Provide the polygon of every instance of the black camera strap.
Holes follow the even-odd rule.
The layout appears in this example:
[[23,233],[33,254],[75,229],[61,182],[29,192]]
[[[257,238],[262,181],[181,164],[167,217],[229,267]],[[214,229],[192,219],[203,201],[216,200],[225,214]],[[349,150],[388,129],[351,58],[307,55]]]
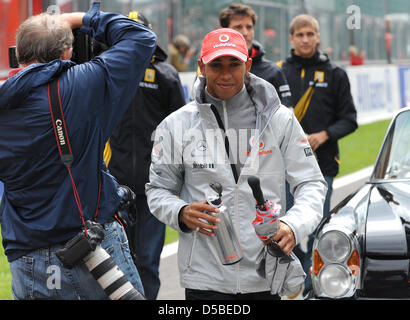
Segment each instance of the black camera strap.
[[54,79],[48,86],[48,93],[50,110],[54,131],[60,156],[63,163],[67,168],[71,168],[73,161],[73,156],[69,140],[64,117],[62,109],[59,88],[59,79]]
[[[71,168],[74,158],[68,136],[68,134],[62,108],[60,92],[60,82],[58,78],[54,78],[48,85],[48,95],[51,118],[59,153],[61,158],[61,160],[66,167],[68,171],[72,184],[74,196],[79,210],[82,223],[83,224],[86,236],[88,237],[87,229],[85,223],[83,211],[79,195],[72,175]],[[99,182],[98,199],[97,201],[96,212],[94,220],[97,220],[101,188],[101,182]]]

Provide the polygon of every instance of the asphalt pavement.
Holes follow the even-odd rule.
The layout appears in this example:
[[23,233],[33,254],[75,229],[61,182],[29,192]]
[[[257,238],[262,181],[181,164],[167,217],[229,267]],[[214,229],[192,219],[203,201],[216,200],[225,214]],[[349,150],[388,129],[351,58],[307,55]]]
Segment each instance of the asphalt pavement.
[[[161,257],[160,267],[159,269],[161,285],[157,299],[160,300],[185,300],[184,289],[180,287],[179,279],[179,274],[177,262],[177,243],[173,243],[164,247]],[[334,180],[333,187],[334,190],[331,201],[331,208],[332,208],[347,196],[356,190],[367,181],[372,171],[372,166],[352,174]],[[297,300],[302,299],[298,295]],[[302,244],[301,243],[303,249],[303,242]]]

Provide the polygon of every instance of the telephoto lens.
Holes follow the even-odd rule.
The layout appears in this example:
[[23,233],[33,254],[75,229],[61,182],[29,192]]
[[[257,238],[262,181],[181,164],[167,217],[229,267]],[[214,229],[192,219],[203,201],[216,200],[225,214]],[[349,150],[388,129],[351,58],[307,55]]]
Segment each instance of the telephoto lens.
[[103,227],[97,223],[89,220],[84,223],[87,230],[87,234],[83,231],[67,242],[64,247],[55,253],[65,267],[70,269],[79,263],[84,262],[90,272],[111,300],[146,300],[142,293],[135,289],[117,265],[113,259],[100,245],[105,236]]
[[90,253],[83,259],[90,272],[111,300],[146,300],[144,296],[131,284],[112,258],[100,245],[97,245],[96,249]]

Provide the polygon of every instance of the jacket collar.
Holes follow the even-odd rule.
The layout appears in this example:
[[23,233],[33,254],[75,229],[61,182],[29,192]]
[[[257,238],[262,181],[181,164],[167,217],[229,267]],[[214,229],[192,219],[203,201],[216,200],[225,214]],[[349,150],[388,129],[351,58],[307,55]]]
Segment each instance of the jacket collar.
[[21,67],[20,68],[12,69],[9,71],[8,79],[9,78],[15,75],[19,72],[25,68]]
[[167,58],[168,57],[164,50],[158,45],[157,45],[153,55],[152,58],[153,60],[160,61],[165,61]]
[[[245,85],[244,85],[241,91],[236,94],[235,96],[230,99],[226,100],[225,101],[227,108],[235,107],[243,102],[245,98],[248,94],[246,91]],[[207,102],[219,107],[222,107],[223,103],[224,100],[217,98],[213,97],[208,91],[205,87],[205,98]]]
[[252,48],[250,49],[248,53],[250,58],[252,58],[253,61],[257,61],[262,60],[263,56],[264,58],[265,52],[263,46],[258,42],[255,39],[252,44]]
[[321,64],[329,61],[329,59],[327,55],[320,50],[317,50],[313,56],[309,58],[304,58],[295,54],[293,49],[291,49],[290,55],[287,59],[288,62],[295,64],[301,67],[309,67],[315,65]]
[[[266,81],[250,73],[245,80],[245,86],[246,90],[254,104],[256,109],[257,117],[256,129],[258,129],[260,133],[264,130],[273,114],[277,111],[280,105],[280,101],[276,91],[272,85]],[[211,104],[205,102],[205,93],[206,81],[204,76],[199,75],[194,85],[195,96],[194,100],[198,106],[200,114],[209,121],[214,122],[212,111],[210,109]]]
[[31,90],[38,87],[46,84],[51,81],[54,77],[58,77],[62,72],[75,64],[75,63],[69,60],[55,60],[46,64],[42,63],[33,64],[28,66],[9,78],[4,84],[0,86],[0,110],[5,109],[11,109],[16,106],[27,97]]

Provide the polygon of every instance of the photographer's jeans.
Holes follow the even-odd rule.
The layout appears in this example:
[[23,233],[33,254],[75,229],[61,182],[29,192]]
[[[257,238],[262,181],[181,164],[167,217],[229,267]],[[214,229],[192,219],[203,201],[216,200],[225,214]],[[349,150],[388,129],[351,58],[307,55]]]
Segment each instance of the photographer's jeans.
[[[56,257],[55,252],[63,247],[63,245],[55,245],[50,247],[35,250],[24,256],[10,263],[10,268],[12,276],[12,292],[15,299],[56,299],[75,300],[79,299],[92,300],[105,300],[109,298],[88,270],[83,262],[71,269],[63,268],[58,258]],[[105,237],[101,245],[111,256],[118,266],[135,288],[144,293],[140,277],[131,257],[125,232],[119,223],[116,221],[104,224],[104,229]]]

